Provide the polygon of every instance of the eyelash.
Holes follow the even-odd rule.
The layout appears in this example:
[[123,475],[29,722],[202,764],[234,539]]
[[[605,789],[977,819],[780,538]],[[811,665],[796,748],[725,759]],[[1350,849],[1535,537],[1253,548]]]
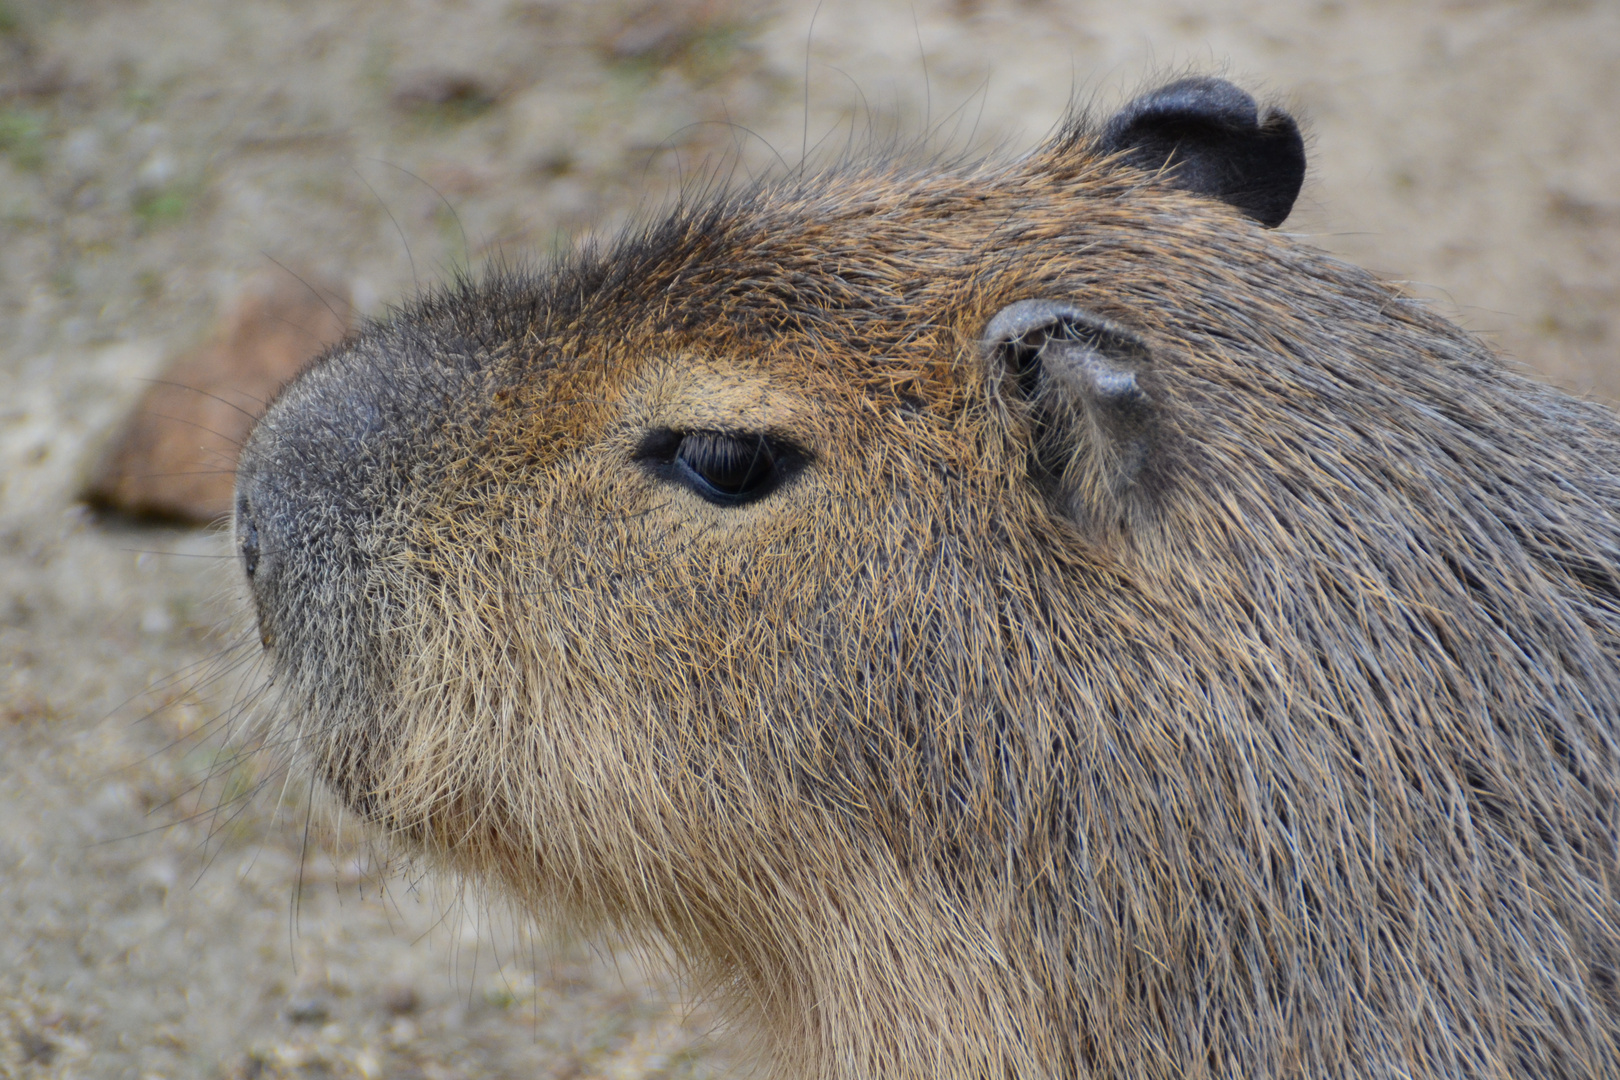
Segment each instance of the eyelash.
[[680,484],[717,506],[739,506],[758,500],[776,490],[804,466],[807,455],[792,444],[762,433],[707,431],[679,432],[666,429],[649,433],[636,456],[666,480]]

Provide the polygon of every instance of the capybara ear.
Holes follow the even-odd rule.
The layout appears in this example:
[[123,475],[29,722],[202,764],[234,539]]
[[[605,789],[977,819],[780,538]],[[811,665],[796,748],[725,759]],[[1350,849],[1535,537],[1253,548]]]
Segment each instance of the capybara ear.
[[1107,122],[1096,144],[1103,153],[1120,153],[1130,165],[1165,174],[1171,185],[1226,202],[1267,227],[1276,227],[1286,219],[1301,187],[1306,167],[1303,141],[1295,120],[1283,110],[1269,109],[1262,119],[1252,96],[1224,80],[1205,77],[1179,80],[1134,99]]
[[1001,310],[987,325],[981,341],[994,368],[1031,407],[1034,419],[1032,456],[1042,480],[1061,503],[1063,511],[1085,527],[1102,526],[1129,516],[1134,494],[1149,463],[1153,441],[1155,408],[1139,380],[1152,358],[1147,344],[1133,332],[1064,301],[1033,299],[1016,302]]

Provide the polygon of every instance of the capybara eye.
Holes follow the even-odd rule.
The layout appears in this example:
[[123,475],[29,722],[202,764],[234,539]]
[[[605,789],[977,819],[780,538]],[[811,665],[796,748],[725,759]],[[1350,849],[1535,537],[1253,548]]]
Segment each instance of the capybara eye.
[[771,443],[762,435],[740,437],[731,435],[695,433],[683,436],[675,457],[676,464],[698,493],[719,501],[738,502],[758,497],[774,485],[775,457]]
[[695,493],[715,504],[732,506],[756,500],[776,489],[802,463],[803,455],[786,443],[761,433],[689,432],[658,431],[648,436],[637,456],[652,463],[660,474],[691,489]]

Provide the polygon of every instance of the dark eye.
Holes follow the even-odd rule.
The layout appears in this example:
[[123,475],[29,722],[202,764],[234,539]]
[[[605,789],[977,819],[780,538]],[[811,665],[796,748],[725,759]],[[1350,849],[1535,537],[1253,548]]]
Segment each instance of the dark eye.
[[653,463],[660,473],[718,505],[740,505],[770,493],[802,465],[804,455],[784,442],[760,433],[689,432],[660,431],[648,436],[638,456]]

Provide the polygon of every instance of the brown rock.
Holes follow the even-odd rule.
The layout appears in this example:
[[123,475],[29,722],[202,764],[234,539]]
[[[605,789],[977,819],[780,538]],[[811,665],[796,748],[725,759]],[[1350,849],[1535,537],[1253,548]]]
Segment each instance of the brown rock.
[[94,506],[136,516],[194,523],[213,522],[231,511],[236,456],[250,428],[279,388],[317,354],[346,335],[350,305],[346,287],[279,274],[249,287],[212,341],[176,360],[154,381],[96,469],[84,497]]

